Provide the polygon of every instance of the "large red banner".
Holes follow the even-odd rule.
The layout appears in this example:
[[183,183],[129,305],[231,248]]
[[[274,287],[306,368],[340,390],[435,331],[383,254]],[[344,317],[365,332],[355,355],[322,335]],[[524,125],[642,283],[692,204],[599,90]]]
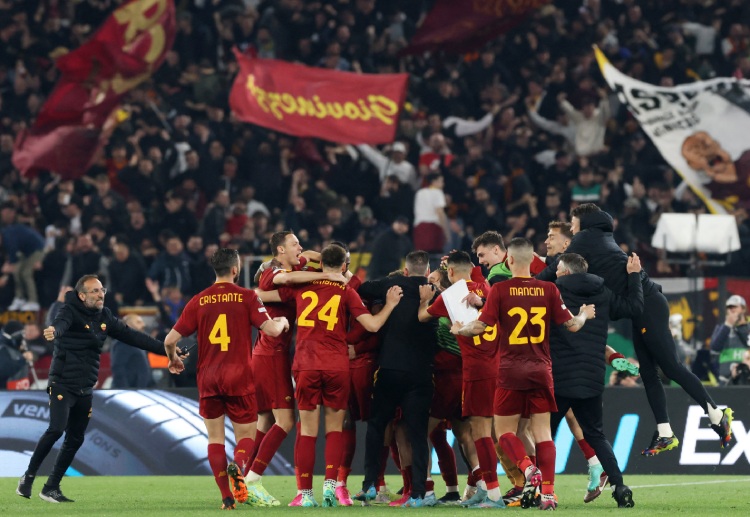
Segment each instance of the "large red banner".
[[31,129],[21,132],[15,144],[13,163],[23,174],[32,175],[39,169],[53,170],[66,178],[75,178],[85,173],[95,158],[97,152],[105,143],[111,131],[110,115],[127,92],[151,76],[161,64],[175,37],[175,9],[173,0],[132,0],[114,11],[88,42],[57,60],[56,65],[61,73],[61,78],[40,112]]
[[435,5],[426,17],[407,47],[401,51],[402,55],[438,50],[454,53],[468,52],[479,48],[489,40],[514,28],[527,18],[534,10],[550,2],[550,0],[436,0]]
[[284,133],[301,137],[314,137],[340,143],[357,144],[361,143],[376,144],[394,141],[400,111],[405,98],[408,74],[359,74],[311,67],[274,60],[253,59],[236,52],[240,67],[230,95],[230,107],[239,119]]

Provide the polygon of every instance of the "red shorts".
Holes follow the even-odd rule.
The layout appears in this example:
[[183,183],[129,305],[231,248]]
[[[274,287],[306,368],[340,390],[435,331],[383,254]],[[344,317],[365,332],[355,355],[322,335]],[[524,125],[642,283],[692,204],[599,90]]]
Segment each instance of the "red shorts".
[[299,410],[314,410],[320,405],[339,410],[347,410],[350,387],[350,370],[340,371],[308,370],[297,370],[293,372],[296,385],[295,396]]
[[494,414],[500,416],[509,416],[521,414],[525,419],[534,414],[549,413],[557,412],[557,408],[554,396],[554,389],[551,387],[528,390],[510,390],[498,387],[495,389],[494,408]]
[[377,368],[377,363],[371,360],[370,363],[360,367],[350,369],[351,381],[348,407],[352,421],[362,420],[366,422],[369,418],[373,389],[374,377],[374,373]]
[[462,417],[474,416],[479,417],[493,417],[493,406],[495,394],[496,378],[489,378],[480,380],[466,381],[462,382]]
[[206,419],[214,419],[226,415],[232,422],[240,424],[247,424],[257,421],[257,408],[254,393],[242,396],[217,396],[201,397],[199,401],[199,414]]
[[267,412],[273,409],[294,409],[294,390],[291,375],[291,364],[287,354],[278,353],[274,355],[254,355],[252,359],[252,366],[256,392],[258,412]]
[[413,230],[413,246],[415,250],[422,250],[431,253],[442,253],[446,237],[442,227],[438,223],[425,222],[417,225]]
[[461,419],[462,395],[462,374],[461,370],[444,370],[434,372],[433,376],[434,388],[432,403],[430,409],[430,416],[434,418],[451,420],[452,419]]

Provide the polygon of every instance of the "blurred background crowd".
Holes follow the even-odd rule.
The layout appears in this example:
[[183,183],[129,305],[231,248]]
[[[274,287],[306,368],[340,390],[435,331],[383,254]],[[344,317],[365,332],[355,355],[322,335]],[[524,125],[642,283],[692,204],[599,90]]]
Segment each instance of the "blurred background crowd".
[[[750,3],[740,0],[570,0],[541,7],[527,22],[475,52],[454,56],[441,52],[399,57],[431,2],[388,0],[177,0],[177,38],[159,72],[129,93],[117,116],[118,124],[99,162],[77,181],[63,180],[51,170],[32,179],[21,176],[10,161],[17,133],[30,125],[58,78],[54,58],[81,44],[119,4],[117,0],[0,0],[0,235],[4,255],[0,288],[0,307],[24,310],[46,309],[82,274],[99,272],[109,290],[110,306],[158,304],[162,326],[169,329],[188,298],[214,282],[207,258],[220,246],[235,247],[246,257],[268,256],[270,233],[292,228],[306,249],[319,249],[334,239],[347,243],[353,252],[372,252],[372,276],[389,272],[412,247],[411,230],[424,219],[417,192],[431,186],[445,194],[444,247],[430,251],[437,256],[453,248],[470,251],[472,238],[487,230],[499,230],[506,239],[524,235],[536,243],[542,256],[549,221],[567,219],[572,205],[595,201],[616,218],[616,238],[625,250],[638,251],[650,276],[678,276],[686,273],[650,246],[660,213],[706,211],[689,189],[678,189],[680,180],[613,94],[605,88],[591,46],[597,44],[616,67],[635,79],[667,86],[722,76],[750,78]],[[228,93],[237,69],[232,47],[248,54],[344,71],[410,74],[407,102],[394,144],[378,148],[295,138],[236,120],[228,108]],[[735,211],[743,247],[718,274],[750,277],[750,227],[744,207]],[[32,264],[17,265],[17,252],[34,259]]]

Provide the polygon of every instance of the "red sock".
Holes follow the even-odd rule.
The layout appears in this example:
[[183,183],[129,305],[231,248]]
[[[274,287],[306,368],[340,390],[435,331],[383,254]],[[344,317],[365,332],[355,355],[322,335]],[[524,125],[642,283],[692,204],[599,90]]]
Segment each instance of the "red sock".
[[343,437],[341,431],[333,431],[326,434],[325,455],[325,462],[326,466],[325,471],[325,480],[336,480],[342,456]]
[[390,449],[390,446],[383,446],[381,450],[379,461],[380,468],[378,474],[377,489],[380,490],[380,488],[385,486],[384,476],[387,465],[387,461]]
[[351,468],[356,446],[356,429],[344,429],[342,432],[342,440],[343,440],[341,460],[338,472],[337,481],[346,484]]
[[585,439],[582,439],[577,441],[579,447],[583,453],[586,460],[588,460],[596,455],[596,454],[592,447],[587,443]]
[[401,470],[402,477],[404,485],[403,488],[403,494],[410,493],[412,485],[412,466],[410,465]]
[[208,444],[208,460],[217,485],[220,490],[222,498],[233,497],[229,484],[226,472],[228,463],[224,444]]
[[301,481],[299,469],[299,460],[298,456],[299,446],[299,439],[301,435],[301,423],[298,421],[295,426],[296,430],[295,434],[294,453],[295,474],[298,490],[301,485]]
[[538,465],[542,473],[542,494],[554,494],[554,485],[556,454],[556,450],[554,442],[550,440],[550,441],[541,442],[536,445],[538,462],[539,461]]
[[447,443],[446,434],[442,428],[439,426],[431,433],[430,438],[438,458],[438,466],[446,486],[458,486],[456,457],[452,447]]
[[429,492],[434,491],[434,480],[430,479],[427,479],[425,485],[426,492]]
[[242,438],[236,445],[234,452],[234,461],[240,468],[243,475],[246,473],[250,464],[250,457],[255,447],[255,442],[249,438]]
[[391,442],[390,449],[390,453],[395,465],[396,465],[397,469],[401,470],[401,465],[400,456],[398,451],[398,447],[395,441],[395,439],[392,444]]
[[252,465],[255,460],[260,449],[262,443],[266,434],[266,433],[259,430],[256,433],[255,442],[251,457],[249,459],[248,465]]
[[277,451],[287,434],[281,427],[274,424],[265,437],[258,451],[255,459],[252,464],[251,469],[254,473],[262,476],[265,470]]
[[475,445],[482,475],[487,487],[488,491],[499,487],[497,475],[497,459],[492,438],[486,437],[475,441]]
[[299,480],[298,489],[303,490],[312,489],[313,483],[313,473],[315,461],[315,445],[317,437],[300,435],[298,442],[297,462],[299,473]]
[[533,464],[536,466],[538,466],[537,461],[537,455],[529,455],[529,458],[532,464]]
[[523,443],[514,433],[505,433],[500,438],[501,448],[520,469],[522,473],[525,473],[525,469],[532,464],[530,458],[526,455]]
[[476,487],[477,480],[482,479],[478,477],[474,471],[470,471],[467,477],[467,486],[474,487]]

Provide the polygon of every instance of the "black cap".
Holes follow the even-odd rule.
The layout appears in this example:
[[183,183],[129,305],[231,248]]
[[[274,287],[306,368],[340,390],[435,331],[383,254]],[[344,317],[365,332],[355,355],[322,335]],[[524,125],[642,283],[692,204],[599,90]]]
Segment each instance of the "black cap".
[[396,217],[394,221],[395,222],[404,224],[408,226],[410,223],[409,218],[405,216],[401,215],[397,217]]

